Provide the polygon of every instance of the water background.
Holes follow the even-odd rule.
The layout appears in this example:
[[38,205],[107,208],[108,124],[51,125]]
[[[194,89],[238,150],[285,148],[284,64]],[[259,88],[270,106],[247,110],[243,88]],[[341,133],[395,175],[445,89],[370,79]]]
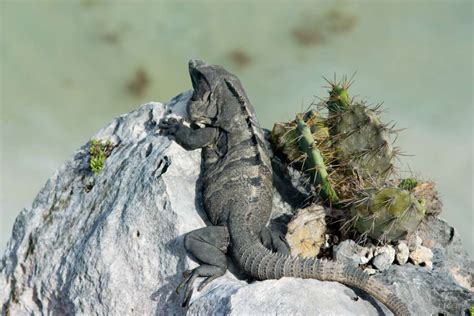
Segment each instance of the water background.
[[0,1],[0,138],[1,142],[0,197],[0,255],[6,247],[15,217],[23,207],[28,206],[50,175],[100,128],[117,116],[127,112],[148,101],[166,101],[191,86],[187,71],[187,59],[198,58],[222,65],[240,77],[264,127],[271,128],[274,122],[290,120],[316,96],[326,97],[324,76],[358,73],[350,92],[375,104],[383,100],[387,111],[384,121],[394,120],[406,130],[400,134],[396,144],[412,156],[402,158],[401,170],[411,170],[423,178],[437,182],[445,206],[442,216],[458,229],[470,253],[474,255],[473,216],[473,20],[473,5],[471,1],[165,1],[105,1],[95,0],[73,1]]

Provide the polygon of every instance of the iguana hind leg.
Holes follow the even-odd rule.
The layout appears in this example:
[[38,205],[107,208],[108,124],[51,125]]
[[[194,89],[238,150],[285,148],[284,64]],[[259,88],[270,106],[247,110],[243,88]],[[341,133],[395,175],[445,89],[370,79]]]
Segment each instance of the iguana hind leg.
[[266,248],[279,253],[289,255],[290,253],[289,246],[285,239],[284,235],[279,232],[275,231],[268,227],[264,227],[260,234],[260,238],[263,244]]
[[193,289],[193,284],[198,277],[207,277],[198,287],[198,291],[202,290],[205,286],[215,279],[223,275],[227,269],[227,261],[226,254],[229,243],[229,235],[227,227],[221,226],[209,226],[187,233],[184,239],[184,245],[186,250],[198,260],[201,265],[193,270],[185,271],[183,275],[184,278],[177,288],[178,293],[183,287],[185,291],[183,303],[183,307],[187,306],[191,297]]

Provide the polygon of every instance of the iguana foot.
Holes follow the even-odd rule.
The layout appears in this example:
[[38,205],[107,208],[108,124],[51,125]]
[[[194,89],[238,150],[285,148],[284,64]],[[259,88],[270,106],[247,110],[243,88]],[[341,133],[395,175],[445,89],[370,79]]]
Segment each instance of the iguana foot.
[[221,276],[225,273],[225,269],[219,267],[208,265],[202,265],[192,270],[188,270],[183,273],[183,279],[176,289],[176,292],[179,293],[184,287],[185,291],[182,307],[187,307],[191,298],[193,290],[193,285],[198,277],[208,277],[198,286],[198,291],[200,291],[207,285],[212,281]]
[[287,255],[291,255],[290,254],[289,246],[285,239],[284,235],[276,231],[274,231],[267,227],[266,227],[262,229],[260,237],[263,245],[268,249],[273,250],[271,251],[276,252]]
[[177,119],[173,117],[169,117],[171,118],[165,118],[160,121],[158,125],[160,129],[162,135],[175,135],[180,126],[181,122]]

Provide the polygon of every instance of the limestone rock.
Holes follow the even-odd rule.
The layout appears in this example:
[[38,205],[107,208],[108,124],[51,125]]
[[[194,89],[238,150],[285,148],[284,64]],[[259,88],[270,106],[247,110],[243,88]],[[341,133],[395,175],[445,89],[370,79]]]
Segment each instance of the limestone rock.
[[395,258],[395,250],[390,245],[386,245],[388,246],[381,247],[376,250],[372,263],[374,267],[381,271],[387,270],[393,262]]
[[423,263],[430,262],[431,262],[433,255],[432,251],[428,248],[420,245],[416,249],[411,252],[409,257],[413,262],[414,264],[419,265]]
[[376,269],[370,268],[368,268],[368,267],[364,269],[364,273],[365,271],[367,274],[372,275],[376,273],[377,271]]
[[[395,293],[411,306],[416,315],[428,315],[442,313],[449,315],[462,315],[466,314],[470,306],[474,305],[474,294],[466,285],[472,285],[472,276],[474,272],[474,261],[470,260],[466,251],[456,230],[444,221],[434,217],[430,217],[419,227],[418,234],[422,240],[431,239],[435,241],[432,260],[434,269],[429,270],[424,267],[416,266],[409,263],[402,266],[394,265],[387,271],[377,274],[376,278],[395,285]],[[457,275],[457,280],[452,276]],[[464,282],[457,283],[460,279]]]
[[[201,207],[199,172],[200,168],[200,154],[199,150],[188,152],[157,133],[156,123],[170,110],[182,117],[190,93],[184,93],[167,104],[149,103],[132,112],[115,119],[92,138],[104,140],[110,139],[116,146],[106,160],[104,169],[96,176],[89,168],[88,144],[79,149],[46,183],[30,206],[22,211],[15,222],[12,236],[0,264],[0,315],[40,315],[44,314],[75,315],[137,315],[310,314],[377,315],[390,313],[372,297],[338,283],[286,278],[249,283],[241,277],[235,267],[213,282],[201,292],[194,292],[189,310],[183,310],[180,305],[183,298],[174,293],[184,271],[197,265],[185,253],[182,242],[184,233],[205,226],[207,221]],[[467,276],[472,270],[472,262],[468,260],[456,231],[442,221],[433,221],[420,236],[435,240],[432,272],[413,265],[395,266],[374,276],[387,284],[408,304],[413,314],[435,314],[441,311],[451,314],[460,314],[474,303],[472,292],[454,282],[451,272],[468,282]],[[301,199],[290,191],[291,187],[278,173],[274,180],[277,195],[272,218],[277,219],[292,213]]]
[[409,249],[406,243],[402,241],[398,243],[395,249],[396,251],[396,259],[398,263],[398,264],[403,265],[408,261],[409,255]]
[[422,241],[421,237],[416,234],[413,234],[408,238],[407,243],[410,251],[414,251],[416,249],[420,246],[422,245]]
[[434,240],[431,239],[427,239],[422,241],[422,245],[426,247],[431,249],[433,248],[435,244]]
[[356,267],[367,262],[365,254],[367,253],[367,250],[363,247],[359,245],[352,240],[345,240],[335,247],[333,251],[333,257],[336,261],[349,264]]

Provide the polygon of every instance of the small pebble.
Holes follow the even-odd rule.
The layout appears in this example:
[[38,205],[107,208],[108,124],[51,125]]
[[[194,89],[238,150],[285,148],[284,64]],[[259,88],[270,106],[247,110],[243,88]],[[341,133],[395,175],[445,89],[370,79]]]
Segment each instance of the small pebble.
[[377,249],[375,253],[376,254],[372,262],[373,266],[377,268],[378,270],[383,271],[388,269],[393,262],[395,258],[395,249],[388,245],[383,247],[377,248]]
[[376,269],[370,268],[368,268],[368,267],[364,269],[364,273],[365,271],[367,274],[372,275],[376,273],[377,271]]
[[403,265],[408,261],[409,255],[409,250],[408,246],[405,242],[401,241],[402,242],[399,242],[395,249],[396,249],[396,259],[398,263],[398,264]]
[[361,251],[360,263],[361,265],[366,264],[373,258],[373,249],[369,246],[371,245],[366,245],[368,246],[363,247]]
[[[364,264],[361,262],[367,259],[362,255],[364,251],[364,248],[358,245],[352,240],[345,240],[335,247],[333,249],[333,257],[336,261],[346,263],[356,267],[361,264]],[[367,260],[366,264],[369,261]]]
[[413,251],[419,247],[422,243],[422,239],[417,235],[413,235],[408,238],[408,246],[410,251]]
[[415,250],[411,252],[409,256],[411,260],[412,260],[414,264],[419,265],[422,263],[425,263],[429,261],[431,262],[433,256],[433,252],[429,248],[422,246],[418,246]]
[[370,261],[373,258],[374,254],[375,246],[373,244],[369,243],[364,247],[364,250],[362,254]]
[[426,268],[430,270],[434,269],[433,268],[433,262],[431,261],[427,261],[424,263]]
[[364,256],[361,256],[359,260],[359,261],[361,265],[366,264],[370,261],[370,259]]

